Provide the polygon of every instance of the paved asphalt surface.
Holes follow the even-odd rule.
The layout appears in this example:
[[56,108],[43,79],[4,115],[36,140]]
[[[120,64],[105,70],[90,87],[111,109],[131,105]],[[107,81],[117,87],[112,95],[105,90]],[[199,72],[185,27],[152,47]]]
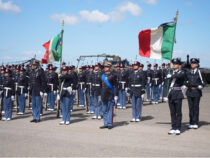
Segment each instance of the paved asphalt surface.
[[55,112],[45,111],[40,123],[29,123],[32,118],[30,109],[24,116],[18,116],[14,111],[12,121],[0,121],[0,157],[9,156],[21,157],[26,156],[35,157],[48,157],[52,156],[57,157],[61,156],[86,157],[97,157],[101,156],[110,157],[141,157],[146,156],[173,157],[177,156],[180,157],[191,157],[210,156],[210,88],[206,88],[200,103],[200,128],[196,130],[188,130],[187,127],[189,119],[189,112],[186,98],[183,102],[183,107],[182,132],[180,136],[168,135],[167,133],[170,128],[170,118],[168,104],[166,103],[161,103],[157,105],[148,105],[147,103],[143,106],[142,121],[138,123],[131,123],[131,105],[129,104],[127,110],[115,109],[114,127],[112,130],[98,128],[103,125],[103,120],[92,120],[90,115],[86,114],[84,109],[76,106],[72,114],[70,125],[59,125],[61,119],[57,119]]

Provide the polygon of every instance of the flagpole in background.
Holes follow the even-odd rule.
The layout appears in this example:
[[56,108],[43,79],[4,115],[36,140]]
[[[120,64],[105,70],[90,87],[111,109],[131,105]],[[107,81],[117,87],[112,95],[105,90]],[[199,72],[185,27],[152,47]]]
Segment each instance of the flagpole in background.
[[61,74],[62,62],[62,56],[63,52],[62,54],[63,46],[63,40],[64,26],[64,20],[62,20],[62,27],[61,40],[62,38],[61,47],[61,51],[60,64],[60,72]]

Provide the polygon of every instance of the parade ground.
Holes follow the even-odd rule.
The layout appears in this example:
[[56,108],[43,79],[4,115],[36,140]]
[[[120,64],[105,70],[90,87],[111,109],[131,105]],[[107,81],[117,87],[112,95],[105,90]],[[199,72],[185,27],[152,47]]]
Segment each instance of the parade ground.
[[180,136],[172,135],[167,134],[171,127],[170,124],[170,117],[168,105],[167,103],[163,103],[152,105],[147,104],[147,102],[144,103],[141,122],[135,123],[131,123],[131,105],[129,104],[127,110],[115,109],[114,128],[110,130],[106,129],[99,129],[99,127],[103,125],[103,120],[93,120],[92,115],[86,114],[85,109],[75,106],[71,118],[71,125],[59,125],[60,119],[56,119],[56,112],[45,111],[40,123],[29,123],[32,118],[30,109],[24,116],[17,115],[14,111],[12,121],[0,121],[0,156],[3,157],[58,157],[62,156],[69,157],[140,157],[148,156],[169,157],[199,157],[210,156],[210,88],[205,88],[203,91],[203,97],[201,98],[200,109],[200,128],[196,130],[194,129],[188,130],[187,127],[189,119],[187,99],[183,99],[183,105],[182,132]]

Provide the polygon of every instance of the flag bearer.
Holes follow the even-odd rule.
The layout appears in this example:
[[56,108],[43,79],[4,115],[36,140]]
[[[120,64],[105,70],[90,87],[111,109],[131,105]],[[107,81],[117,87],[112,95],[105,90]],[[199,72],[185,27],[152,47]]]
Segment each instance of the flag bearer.
[[170,86],[168,98],[169,107],[170,111],[171,119],[171,124],[172,128],[168,133],[169,135],[172,134],[180,135],[181,131],[182,110],[182,99],[184,98],[181,87],[183,86],[185,77],[185,73],[180,68],[181,62],[179,58],[172,60],[173,65],[173,69],[172,74],[168,74],[166,78],[170,78]]

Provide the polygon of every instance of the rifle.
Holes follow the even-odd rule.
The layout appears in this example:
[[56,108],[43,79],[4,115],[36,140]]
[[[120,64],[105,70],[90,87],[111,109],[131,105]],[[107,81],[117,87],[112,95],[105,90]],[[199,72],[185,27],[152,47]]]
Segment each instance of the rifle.
[[15,84],[15,95],[17,108],[17,113],[19,113],[19,108],[18,95],[17,91],[18,85],[17,81]]
[[3,107],[3,99],[4,95],[3,97],[3,92],[2,90],[0,103],[1,104],[0,107],[0,121],[2,119],[2,115]]
[[87,97],[86,90],[84,93],[85,99],[86,111],[88,112],[89,111],[89,107]]

